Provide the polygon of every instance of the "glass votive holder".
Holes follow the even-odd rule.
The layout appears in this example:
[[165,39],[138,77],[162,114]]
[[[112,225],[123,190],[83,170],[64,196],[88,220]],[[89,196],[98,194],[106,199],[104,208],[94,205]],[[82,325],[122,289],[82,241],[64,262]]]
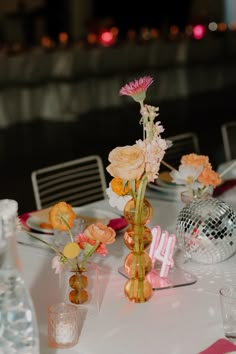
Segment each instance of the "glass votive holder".
[[[55,246],[59,247],[63,247],[68,241],[69,240],[68,235],[68,231],[61,231],[57,229],[54,229],[53,232],[55,238],[53,239],[55,240],[54,242]],[[84,218],[77,217],[74,221],[74,224],[71,230],[73,237],[74,237],[83,232],[86,226],[86,222]]]
[[189,190],[184,190],[186,191],[182,191],[180,194],[181,200],[184,204],[188,204],[194,199],[193,192]]
[[220,298],[221,310],[223,325],[225,337],[227,338],[234,343],[236,343],[236,286],[226,286],[220,289]]
[[187,205],[191,203],[193,200],[198,199],[206,200],[207,199],[213,194],[208,191],[203,192],[203,193],[198,195],[193,193],[193,191],[191,190],[185,190],[180,193],[181,201],[185,204]]
[[48,346],[55,348],[69,348],[74,346],[78,343],[79,337],[79,310],[75,305],[61,302],[63,303],[57,303],[49,306],[48,311]]

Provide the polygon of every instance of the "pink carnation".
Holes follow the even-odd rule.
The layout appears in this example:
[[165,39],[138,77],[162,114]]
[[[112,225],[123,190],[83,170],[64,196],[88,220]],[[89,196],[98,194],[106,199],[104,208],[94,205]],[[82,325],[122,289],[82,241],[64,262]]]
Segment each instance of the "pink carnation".
[[108,251],[106,247],[103,243],[100,243],[97,248],[96,250],[96,254],[97,253],[102,256],[106,256],[108,253]]
[[96,242],[97,241],[93,240],[84,234],[82,233],[78,235],[75,238],[75,242],[77,242],[82,250],[83,249],[85,248],[85,243],[87,243],[93,246],[93,244],[94,246]]

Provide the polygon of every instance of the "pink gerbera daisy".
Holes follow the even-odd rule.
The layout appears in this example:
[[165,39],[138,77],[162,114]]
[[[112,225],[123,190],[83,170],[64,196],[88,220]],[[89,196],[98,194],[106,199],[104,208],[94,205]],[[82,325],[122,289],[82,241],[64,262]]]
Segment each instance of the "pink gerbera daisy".
[[146,91],[149,86],[154,82],[153,78],[149,76],[146,76],[139,79],[137,79],[127,84],[120,89],[120,95],[127,95],[132,97],[135,101],[139,102],[144,100],[146,96]]

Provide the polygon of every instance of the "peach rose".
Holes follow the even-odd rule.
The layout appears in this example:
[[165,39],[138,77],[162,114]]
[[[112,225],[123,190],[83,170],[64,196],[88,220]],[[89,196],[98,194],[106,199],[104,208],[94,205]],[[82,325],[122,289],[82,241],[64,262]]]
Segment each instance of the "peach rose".
[[144,171],[145,167],[145,157],[143,151],[136,145],[131,146],[118,147],[112,150],[109,155],[108,160],[110,161],[110,165],[105,169],[109,172],[111,176],[120,178],[123,180],[132,180],[139,179],[142,175]]
[[116,232],[112,228],[105,225],[99,222],[97,222],[95,223],[90,225],[85,229],[84,234],[91,239],[94,240],[100,241],[102,243],[107,244],[111,244],[115,242],[115,240]]
[[196,153],[192,153],[187,155],[182,156],[181,160],[181,164],[187,165],[191,165],[195,167],[201,166],[206,167],[211,167],[211,163],[210,165],[208,156],[195,154]]
[[221,183],[222,181],[222,180],[217,173],[210,168],[206,167],[208,168],[204,168],[204,169],[198,178],[199,182],[207,186],[211,185],[211,186],[215,187]]

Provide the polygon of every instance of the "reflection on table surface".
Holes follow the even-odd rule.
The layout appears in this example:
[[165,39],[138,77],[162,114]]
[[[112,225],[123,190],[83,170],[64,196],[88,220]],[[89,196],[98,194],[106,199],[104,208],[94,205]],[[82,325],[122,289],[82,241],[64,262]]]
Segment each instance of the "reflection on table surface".
[[120,88],[125,83],[146,73],[158,78],[158,86],[157,91],[151,88],[149,92],[150,100],[164,100],[181,98],[213,90],[218,90],[234,84],[236,76],[235,57],[235,36],[231,35],[226,41],[222,38],[206,38],[200,41],[184,40],[167,41],[163,40],[151,41],[145,44],[127,43],[116,47],[74,48],[49,52],[40,51],[29,53],[23,53],[13,56],[0,55],[0,68],[1,72],[0,83],[1,88],[0,97],[2,104],[0,119],[0,127],[4,127],[19,121],[31,121],[39,118],[54,121],[75,120],[79,115],[93,110],[120,106],[124,103],[118,94]]
[[[175,265],[197,276],[197,282],[186,286],[167,289],[157,290],[149,302],[142,304],[129,303],[125,297],[123,291],[125,279],[118,271],[128,251],[124,244],[122,232],[117,234],[117,241],[109,247],[109,254],[105,257],[95,256],[92,260],[98,264],[100,271],[99,283],[100,291],[100,311],[96,313],[90,310],[83,319],[82,328],[78,344],[70,350],[71,353],[102,354],[121,354],[134,353],[143,354],[148,350],[154,353],[183,354],[195,354],[209,346],[219,338],[224,336],[220,312],[219,295],[219,290],[223,285],[233,283],[236,278],[236,255],[222,263],[211,265],[204,265],[192,262],[186,259],[178,249],[175,254]],[[41,350],[43,354],[64,352],[61,350],[50,349],[47,345],[47,306],[59,300],[59,277],[53,273],[51,266],[52,253],[45,249],[19,244],[19,252],[21,260],[23,274],[32,294],[37,314],[41,337]],[[153,217],[150,223],[150,227],[159,224],[162,228],[171,231],[175,230],[176,217],[183,206],[181,202],[158,200],[153,193],[152,198],[148,197],[153,207]],[[113,210],[106,199],[92,204],[92,206],[106,210]]]

